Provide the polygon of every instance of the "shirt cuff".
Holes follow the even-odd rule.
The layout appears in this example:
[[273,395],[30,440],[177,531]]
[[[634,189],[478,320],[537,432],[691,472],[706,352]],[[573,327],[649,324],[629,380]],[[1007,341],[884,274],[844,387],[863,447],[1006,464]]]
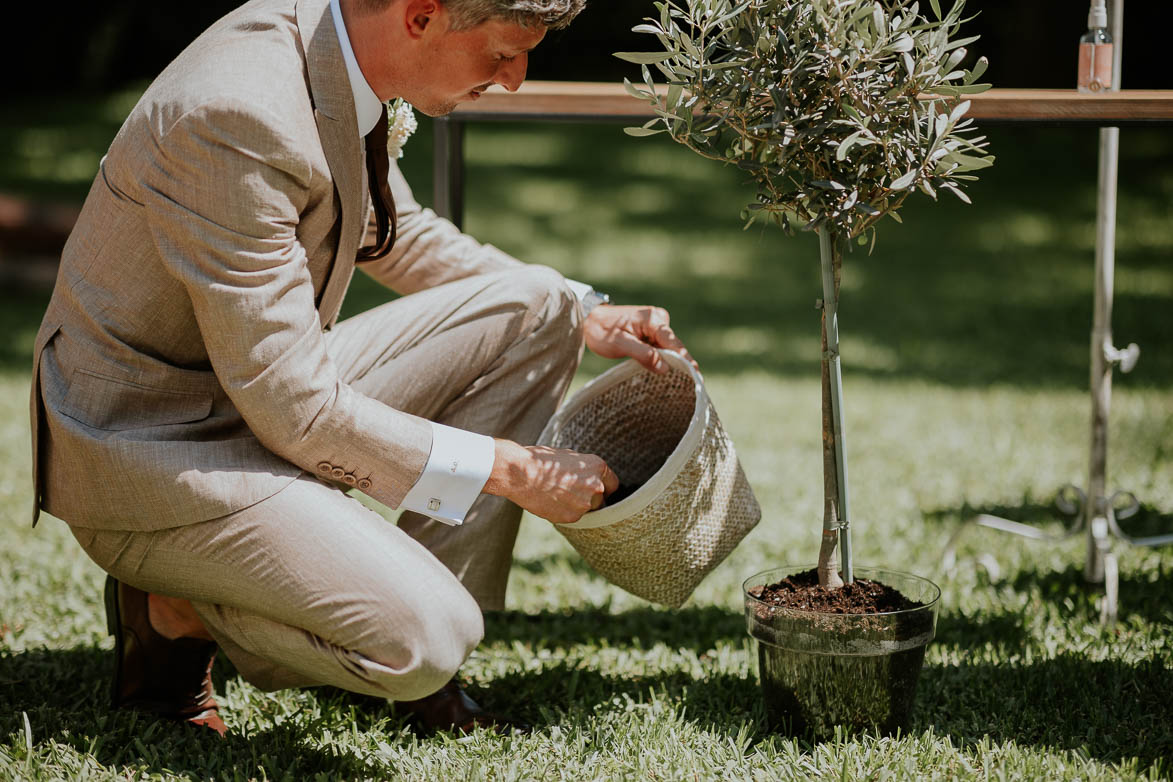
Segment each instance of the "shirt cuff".
[[567,278],[565,278],[565,283],[570,289],[579,301],[582,302],[586,296],[594,290],[590,285]]
[[432,446],[428,460],[420,477],[406,495],[400,505],[402,509],[414,511],[452,526],[460,525],[490,476],[495,459],[495,443],[490,437],[432,422]]

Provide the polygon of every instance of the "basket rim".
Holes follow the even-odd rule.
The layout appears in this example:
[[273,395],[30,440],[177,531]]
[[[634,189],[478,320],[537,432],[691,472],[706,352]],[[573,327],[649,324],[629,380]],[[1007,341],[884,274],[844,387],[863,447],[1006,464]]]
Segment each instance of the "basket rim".
[[[686,373],[693,379],[694,401],[693,415],[686,430],[665,462],[639,489],[619,502],[584,514],[578,521],[556,525],[560,529],[590,529],[610,526],[637,515],[653,503],[660,493],[672,480],[695,451],[709,425],[712,406],[703,384],[703,378],[690,362],[674,352],[658,348],[661,357],[676,371]],[[640,372],[650,372],[632,358],[603,373],[586,384],[552,416],[538,439],[539,444],[547,443],[557,432],[565,420],[594,398]]]

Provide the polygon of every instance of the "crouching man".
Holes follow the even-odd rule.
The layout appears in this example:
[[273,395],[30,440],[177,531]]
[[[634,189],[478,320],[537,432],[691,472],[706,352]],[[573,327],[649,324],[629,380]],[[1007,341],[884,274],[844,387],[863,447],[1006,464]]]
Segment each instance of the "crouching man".
[[[428,115],[443,115],[496,83],[515,91],[525,76],[528,51],[582,10],[582,0],[252,0],[211,26],[148,89],[112,143],[65,249],[55,290],[36,341],[32,402],[36,506],[66,521],[85,552],[109,574],[105,606],[117,645],[113,703],[224,731],[208,675],[220,648],[245,678],[264,690],[325,684],[400,702],[425,730],[520,727],[481,709],[456,686],[454,673],[483,636],[482,610],[501,609],[521,508],[556,523],[576,520],[616,487],[616,478],[598,457],[532,446],[575,373],[583,345],[606,358],[632,356],[652,370],[662,369],[655,346],[684,351],[660,308],[609,306],[590,288],[476,242],[416,203],[388,153],[385,100],[403,98]],[[335,322],[355,265],[403,296],[351,320]],[[350,495],[352,488],[404,513],[395,527]]]

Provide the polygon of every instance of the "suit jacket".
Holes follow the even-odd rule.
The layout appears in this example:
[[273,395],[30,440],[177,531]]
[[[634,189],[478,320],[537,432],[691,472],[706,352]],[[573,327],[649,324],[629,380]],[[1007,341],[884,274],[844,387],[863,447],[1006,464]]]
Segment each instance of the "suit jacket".
[[[343,468],[369,496],[396,508],[427,462],[431,441],[429,423],[357,393],[341,381],[325,349],[323,334],[337,316],[369,220],[362,145],[357,128],[352,93],[327,0],[253,0],[214,24],[174,61],[147,90],[113,141],[63,253],[55,290],[36,340],[31,405],[36,516],[40,507],[78,526],[131,530],[166,528],[218,517],[270,497],[302,473],[324,464]],[[478,244],[416,203],[394,165],[390,180],[399,205],[399,239],[391,255],[362,266],[400,294],[519,263],[491,246]]]

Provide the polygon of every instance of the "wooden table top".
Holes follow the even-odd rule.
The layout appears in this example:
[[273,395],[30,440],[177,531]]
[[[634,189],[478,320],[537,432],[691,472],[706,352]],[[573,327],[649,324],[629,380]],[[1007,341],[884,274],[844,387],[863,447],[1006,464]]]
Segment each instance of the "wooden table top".
[[[973,102],[968,115],[982,121],[1017,123],[1111,125],[1173,124],[1173,90],[1127,90],[1097,94],[1080,93],[1075,90],[1033,89],[993,89],[967,98]],[[622,83],[528,81],[514,94],[495,86],[474,102],[463,104],[449,116],[456,120],[488,120],[537,119],[559,121],[589,121],[642,120],[652,117],[649,104],[626,94]]]

